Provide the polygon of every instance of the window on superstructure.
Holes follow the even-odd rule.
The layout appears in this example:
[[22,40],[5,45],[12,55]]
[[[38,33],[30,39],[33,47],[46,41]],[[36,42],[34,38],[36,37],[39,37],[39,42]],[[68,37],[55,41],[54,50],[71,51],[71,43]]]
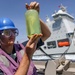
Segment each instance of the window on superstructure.
[[68,33],[65,35],[69,38],[73,38],[74,34],[75,33]]
[[62,19],[57,19],[59,20],[55,20],[55,22],[52,26],[53,31],[57,30],[61,28],[61,23]]
[[47,45],[48,49],[52,48],[56,48],[56,41],[49,41],[51,42],[47,42]]

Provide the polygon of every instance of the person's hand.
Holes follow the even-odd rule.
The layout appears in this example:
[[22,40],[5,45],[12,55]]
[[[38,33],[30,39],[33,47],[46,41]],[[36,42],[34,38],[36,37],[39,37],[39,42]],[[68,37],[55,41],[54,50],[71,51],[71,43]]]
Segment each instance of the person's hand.
[[32,9],[34,9],[38,11],[39,14],[40,6],[39,8],[39,3],[35,2],[31,2],[29,6],[26,2],[26,8],[27,10]]
[[29,39],[28,43],[27,43],[25,48],[26,48],[25,52],[26,50],[26,53],[30,59],[32,58],[33,54],[36,50],[36,48],[38,41],[42,36],[42,34],[35,34]]

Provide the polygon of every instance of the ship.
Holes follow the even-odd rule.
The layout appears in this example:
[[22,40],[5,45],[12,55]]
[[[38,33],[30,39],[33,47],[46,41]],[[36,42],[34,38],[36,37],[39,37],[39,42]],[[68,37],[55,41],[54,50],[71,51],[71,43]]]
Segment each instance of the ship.
[[[56,13],[56,11],[52,14],[53,20],[51,20],[47,15],[46,19],[46,23],[49,28],[51,32],[51,36],[45,41],[43,47],[42,45],[39,49],[38,48],[34,54],[32,59],[35,64],[35,65],[37,68],[38,75],[75,75],[75,22],[74,17],[70,14],[68,12],[66,7],[61,4],[60,7],[60,8]],[[60,64],[59,65],[59,66],[56,65]]]

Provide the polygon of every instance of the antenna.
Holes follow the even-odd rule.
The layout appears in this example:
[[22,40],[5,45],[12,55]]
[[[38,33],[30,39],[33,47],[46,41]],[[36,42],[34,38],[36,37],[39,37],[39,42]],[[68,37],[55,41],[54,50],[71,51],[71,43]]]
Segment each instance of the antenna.
[[61,4],[59,7],[63,12],[67,12],[66,7]]

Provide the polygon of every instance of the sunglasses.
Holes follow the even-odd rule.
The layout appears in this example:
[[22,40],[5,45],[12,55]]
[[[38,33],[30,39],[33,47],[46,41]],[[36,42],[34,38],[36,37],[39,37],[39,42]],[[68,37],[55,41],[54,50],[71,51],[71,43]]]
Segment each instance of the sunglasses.
[[13,29],[5,29],[7,30],[3,30],[0,32],[0,36],[1,35],[8,37],[13,36],[11,35],[18,36],[19,32],[16,28],[15,30]]

